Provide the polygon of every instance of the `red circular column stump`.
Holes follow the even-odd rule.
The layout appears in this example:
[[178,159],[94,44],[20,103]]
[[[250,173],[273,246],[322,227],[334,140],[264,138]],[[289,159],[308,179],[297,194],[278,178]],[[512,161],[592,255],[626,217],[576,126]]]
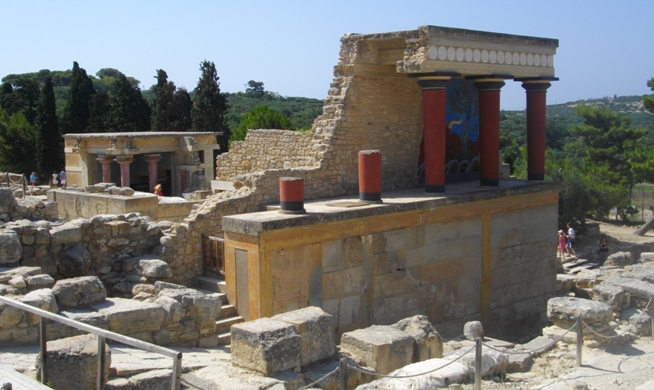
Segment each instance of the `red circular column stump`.
[[363,150],[358,153],[359,199],[362,201],[373,203],[382,203],[381,197],[382,159],[381,151],[377,150]]
[[301,214],[306,213],[304,206],[304,179],[291,177],[283,177],[279,179],[280,191],[280,200],[281,208],[278,212],[285,214]]

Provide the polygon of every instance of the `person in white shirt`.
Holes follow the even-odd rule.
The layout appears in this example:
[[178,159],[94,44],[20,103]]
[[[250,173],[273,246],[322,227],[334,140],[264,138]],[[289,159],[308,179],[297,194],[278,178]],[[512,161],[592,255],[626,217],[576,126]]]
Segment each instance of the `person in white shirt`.
[[572,226],[570,222],[569,221],[566,225],[568,229],[566,248],[569,255],[571,251],[574,255],[574,259],[578,261],[578,257],[574,248],[574,245],[576,236],[576,232],[574,228]]

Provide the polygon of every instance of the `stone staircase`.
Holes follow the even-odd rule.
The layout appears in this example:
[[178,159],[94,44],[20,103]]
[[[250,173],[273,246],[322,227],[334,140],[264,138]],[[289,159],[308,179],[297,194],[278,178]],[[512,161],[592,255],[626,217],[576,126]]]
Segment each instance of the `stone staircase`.
[[243,317],[239,316],[234,305],[230,304],[226,294],[226,286],[225,281],[206,276],[199,276],[194,279],[194,287],[207,293],[219,293],[222,301],[222,307],[217,317],[216,322],[219,345],[229,345],[231,342],[231,336],[230,329],[233,324],[239,323],[244,321]]
[[587,269],[591,269],[598,268],[599,264],[590,261],[590,260],[580,258],[577,260],[570,259],[566,260],[563,260],[563,266],[565,273],[570,274],[576,274],[583,270]]

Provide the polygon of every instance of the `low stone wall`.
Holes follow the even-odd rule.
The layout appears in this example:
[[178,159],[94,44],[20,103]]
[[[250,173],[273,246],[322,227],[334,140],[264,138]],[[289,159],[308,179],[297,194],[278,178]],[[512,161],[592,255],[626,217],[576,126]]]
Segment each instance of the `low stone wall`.
[[[25,289],[3,288],[0,292],[7,297],[83,323],[160,345],[179,345],[209,347],[218,345],[216,333],[216,319],[223,303],[218,294],[206,294],[180,285],[158,282],[153,285],[142,286],[138,299],[108,298],[96,276],[59,280],[52,288],[46,287],[31,291]],[[16,345],[35,345],[39,339],[39,317],[8,305],[0,304],[0,343],[5,346]],[[86,333],[51,320],[47,326],[47,340],[53,340]],[[38,269],[14,270],[13,278],[24,275],[28,280],[40,276]]]
[[243,141],[238,141],[233,143],[228,153],[220,154],[216,160],[216,176],[219,180],[234,181],[236,176],[250,173],[259,172],[271,169],[284,169],[316,166],[315,153],[311,148],[311,133],[304,133],[286,130],[250,130]]

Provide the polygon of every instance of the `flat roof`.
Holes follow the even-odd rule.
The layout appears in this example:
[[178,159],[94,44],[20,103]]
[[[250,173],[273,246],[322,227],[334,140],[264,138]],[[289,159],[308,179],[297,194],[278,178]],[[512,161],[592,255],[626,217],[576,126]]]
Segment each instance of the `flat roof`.
[[62,135],[66,139],[92,139],[115,138],[142,138],[165,137],[203,136],[215,136],[222,135],[222,132],[123,132],[115,132],[113,133],[69,133]]
[[[529,182],[524,180],[510,179],[500,180],[500,185],[496,187],[481,187],[478,181],[452,184],[446,185],[446,193],[425,193],[423,188],[416,188],[382,192],[382,204],[368,204],[355,207],[349,206],[359,201],[358,194],[332,198],[305,201],[306,214],[282,214],[275,210],[226,216],[222,218],[223,231],[252,235],[256,235],[261,232],[316,224],[351,219],[423,209],[431,209],[442,206],[494,199],[515,195],[557,191],[561,189],[561,185],[553,182]],[[277,205],[268,205],[269,209],[280,207]],[[344,204],[344,207],[337,207],[332,204]]]

